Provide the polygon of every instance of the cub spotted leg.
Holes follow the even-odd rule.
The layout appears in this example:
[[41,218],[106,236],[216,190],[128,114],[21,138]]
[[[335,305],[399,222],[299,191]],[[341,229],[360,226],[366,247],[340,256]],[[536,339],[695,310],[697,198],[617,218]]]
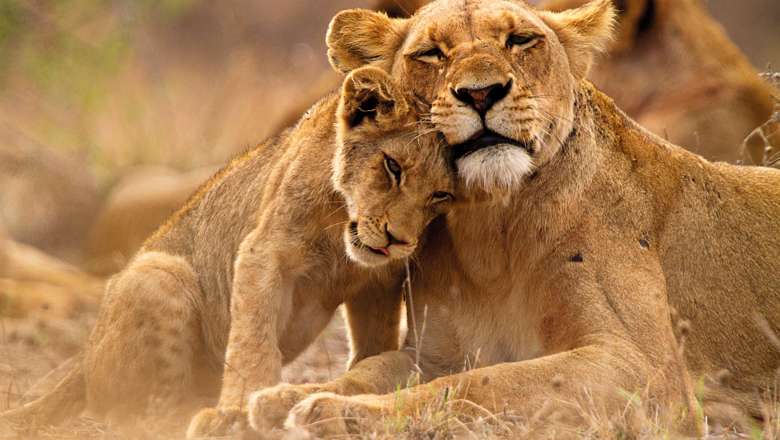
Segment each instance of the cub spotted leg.
[[[201,345],[197,306],[200,293],[195,275],[189,264],[179,257],[157,252],[148,252],[140,255],[128,267],[109,282],[96,326],[90,337],[84,359],[84,371],[86,382],[87,409],[113,423],[126,426],[130,415],[142,415],[145,410],[149,413],[171,413],[171,407],[176,409],[173,413],[187,412],[181,405],[191,400],[188,395],[192,383],[193,357]],[[164,405],[157,411],[149,405]]]
[[[405,354],[397,351],[399,343],[399,328],[401,308],[401,284],[394,280],[387,283],[372,283],[345,303],[346,316],[350,333],[351,353],[349,365],[350,371],[340,378],[324,384],[282,384],[256,392],[249,398],[249,420],[252,428],[259,432],[266,432],[275,428],[281,428],[291,408],[311,394],[319,392],[331,392],[344,395],[391,392],[397,384],[405,384],[412,369],[411,358]],[[390,352],[386,355],[376,356],[384,352]]]

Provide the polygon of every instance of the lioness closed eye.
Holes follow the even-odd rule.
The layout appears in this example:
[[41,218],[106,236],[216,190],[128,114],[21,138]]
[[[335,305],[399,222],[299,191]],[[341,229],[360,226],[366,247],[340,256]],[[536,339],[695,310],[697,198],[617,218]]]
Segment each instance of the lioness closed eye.
[[352,362],[397,347],[403,260],[413,254],[428,223],[450,206],[452,179],[437,134],[419,125],[416,103],[404,96],[386,73],[373,67],[356,70],[346,78],[341,95],[327,97],[312,111],[325,117],[305,119],[283,138],[253,150],[223,170],[166,225],[151,238],[129,266],[109,283],[102,311],[83,358],[53,392],[5,416],[31,423],[53,423],[86,408],[112,420],[141,412],[153,396],[167,398],[173,404],[194,402],[193,389],[215,398],[221,374],[223,383],[217,409],[202,410],[192,421],[187,436],[217,435],[245,425],[243,411],[245,394],[279,382],[282,365],[294,359],[319,334],[340,304],[345,303],[351,334]]

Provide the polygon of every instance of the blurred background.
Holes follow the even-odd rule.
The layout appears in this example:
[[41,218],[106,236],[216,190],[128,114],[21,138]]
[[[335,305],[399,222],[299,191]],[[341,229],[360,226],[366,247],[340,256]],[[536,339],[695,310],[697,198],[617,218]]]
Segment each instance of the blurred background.
[[[3,149],[43,147],[63,152],[87,163],[99,189],[105,189],[130,168],[139,164],[163,164],[183,169],[224,162],[229,156],[265,138],[291,104],[303,98],[327,65],[323,41],[329,17],[342,8],[371,6],[371,0],[223,0],[218,2],[199,0],[0,0],[0,143]],[[709,8],[760,71],[780,64],[780,3],[776,0],[708,0]]]

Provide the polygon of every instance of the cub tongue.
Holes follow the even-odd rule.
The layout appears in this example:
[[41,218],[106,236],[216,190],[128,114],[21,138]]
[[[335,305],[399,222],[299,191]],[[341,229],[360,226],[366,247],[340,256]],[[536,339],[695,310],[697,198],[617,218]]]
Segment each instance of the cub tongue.
[[379,248],[369,247],[371,246],[367,247],[373,252],[379,254],[381,254],[385,256],[389,256],[389,251],[388,249],[384,247]]

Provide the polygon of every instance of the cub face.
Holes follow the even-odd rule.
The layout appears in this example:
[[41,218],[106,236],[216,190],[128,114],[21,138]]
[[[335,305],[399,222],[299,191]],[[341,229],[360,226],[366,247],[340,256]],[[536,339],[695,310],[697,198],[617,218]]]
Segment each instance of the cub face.
[[364,266],[377,266],[408,257],[414,252],[426,227],[434,218],[447,210],[453,200],[453,185],[454,177],[445,154],[444,142],[436,130],[419,121],[420,113],[414,100],[404,94],[387,73],[375,67],[365,67],[351,72],[344,81],[337,117],[338,143],[333,165],[333,185],[345,199],[349,217],[344,233],[346,252],[352,260]]

